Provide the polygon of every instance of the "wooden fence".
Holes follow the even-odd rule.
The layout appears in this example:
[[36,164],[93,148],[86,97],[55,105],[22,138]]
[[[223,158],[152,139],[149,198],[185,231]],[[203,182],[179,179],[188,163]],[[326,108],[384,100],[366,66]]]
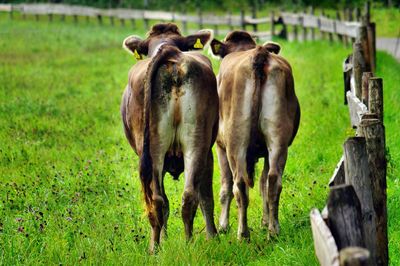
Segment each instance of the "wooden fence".
[[[298,39],[298,27],[302,28],[303,35],[303,39],[307,39],[307,29],[311,34],[311,39],[316,38],[315,30],[318,30],[322,36],[329,35],[331,40],[334,33],[345,42],[350,38],[356,38],[357,30],[361,23],[357,21],[341,21],[339,13],[336,20],[331,19],[324,15],[314,16],[314,9],[310,7],[310,12],[296,13],[281,12],[279,13],[273,12],[257,17],[257,13],[254,8],[249,16],[242,10],[239,15],[233,15],[230,12],[224,15],[218,15],[203,13],[200,8],[195,15],[189,15],[184,12],[171,12],[128,9],[103,9],[83,6],[79,6],[60,4],[42,4],[0,4],[0,11],[4,11],[9,12],[11,19],[15,12],[20,12],[24,18],[28,15],[34,15],[38,21],[40,16],[47,16],[49,21],[52,21],[54,15],[60,15],[62,21],[67,16],[72,16],[77,24],[79,17],[96,18],[101,25],[105,19],[109,19],[112,26],[118,19],[121,25],[126,25],[125,21],[130,21],[134,26],[136,20],[143,20],[146,29],[148,29],[151,21],[170,21],[181,22],[185,33],[189,32],[188,27],[188,23],[197,24],[200,30],[205,26],[212,26],[216,35],[223,34],[235,29],[241,29],[245,30],[251,26],[253,36],[264,38],[271,38],[275,36],[287,37],[287,30],[289,26],[293,27],[295,39]],[[351,20],[355,17],[359,19],[360,15],[359,8],[355,13],[359,15],[353,16],[352,12],[347,9],[342,17]],[[259,32],[259,27],[269,24],[270,31]],[[283,29],[278,33],[276,29],[276,25],[282,25]]]
[[329,183],[330,191],[326,206],[321,213],[316,209],[312,210],[310,216],[314,241],[315,252],[321,265],[388,265],[387,209],[386,204],[386,174],[385,133],[383,121],[383,88],[382,79],[374,76],[371,71],[375,66],[374,51],[374,40],[368,34],[369,20],[364,20],[357,30],[356,40],[353,44],[353,53],[345,61],[343,66],[345,89],[345,101],[348,105],[351,123],[352,127],[356,129],[356,136],[348,138],[343,145],[343,155],[339,162]]

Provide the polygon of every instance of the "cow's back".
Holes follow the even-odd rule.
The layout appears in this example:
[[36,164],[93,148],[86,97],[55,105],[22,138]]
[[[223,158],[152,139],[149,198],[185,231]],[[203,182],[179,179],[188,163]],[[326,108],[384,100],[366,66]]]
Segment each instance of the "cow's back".
[[[156,140],[162,151],[166,153],[164,163],[167,171],[176,177],[183,171],[183,153],[190,148],[188,143],[193,143],[193,139],[198,139],[199,145],[210,148],[216,137],[216,132],[218,116],[218,100],[215,77],[212,71],[210,60],[199,53],[187,52],[171,58],[158,67],[151,90],[151,107],[150,126],[151,138]],[[124,97],[129,99],[126,104],[126,119],[129,132],[133,132],[132,137],[135,151],[141,156],[143,143],[143,116],[145,84],[148,77],[148,69],[151,65],[151,59],[146,59],[134,66],[129,75],[129,85]]]

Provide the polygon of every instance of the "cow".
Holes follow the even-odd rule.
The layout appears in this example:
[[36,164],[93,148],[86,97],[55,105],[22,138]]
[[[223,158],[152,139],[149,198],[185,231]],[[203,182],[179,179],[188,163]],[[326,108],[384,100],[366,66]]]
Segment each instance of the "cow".
[[[123,42],[123,47],[140,60],[132,67],[129,73],[128,83],[122,96],[121,113],[125,134],[131,146],[140,159],[139,172],[146,205],[146,210],[152,230],[150,242],[150,252],[154,253],[159,245],[161,236],[166,234],[167,222],[169,215],[169,203],[164,187],[164,176],[168,171],[176,180],[183,171],[185,182],[182,200],[182,216],[187,241],[191,238],[193,233],[193,222],[198,205],[200,205],[206,225],[207,237],[215,236],[217,232],[214,220],[214,205],[212,189],[213,162],[212,147],[216,139],[218,124],[218,98],[216,80],[210,60],[199,52],[191,51],[201,49],[212,40],[212,31],[204,30],[186,37],[182,36],[177,26],[171,23],[153,25],[146,39],[143,40],[136,36],[129,36]],[[149,57],[144,59],[145,54]]]
[[217,138],[217,152],[221,175],[220,200],[222,207],[219,225],[222,232],[229,229],[229,218],[230,204],[234,195],[238,208],[238,239],[250,239],[250,234],[247,222],[247,210],[249,203],[248,190],[254,186],[254,167],[259,158],[264,158],[264,165],[260,181],[260,189],[263,204],[262,225],[268,226],[269,236],[273,237],[278,235],[280,230],[278,218],[279,199],[282,188],[282,176],[286,162],[288,149],[297,133],[300,119],[300,108],[294,89],[294,82],[290,65],[283,57],[279,56],[280,46],[274,43],[269,43],[258,47],[252,37],[246,31],[235,31],[228,34],[222,42],[215,39],[211,42],[211,50],[213,54],[222,58],[217,79],[220,108],[219,113],[219,128]]

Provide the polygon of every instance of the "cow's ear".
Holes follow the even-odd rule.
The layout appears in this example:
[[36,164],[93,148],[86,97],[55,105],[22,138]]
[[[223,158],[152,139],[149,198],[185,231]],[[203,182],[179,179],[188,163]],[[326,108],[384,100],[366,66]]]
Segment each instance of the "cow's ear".
[[143,59],[143,55],[147,55],[148,53],[148,43],[137,36],[132,35],[124,39],[123,44],[123,48],[127,50],[128,52],[133,54],[136,59],[139,60]]
[[277,54],[279,54],[281,48],[279,44],[274,42],[266,42],[268,43],[264,43],[263,46],[264,47],[268,50],[267,51]]
[[188,36],[183,38],[183,44],[181,48],[180,46],[180,50],[184,51],[193,50],[200,50],[204,48],[209,42],[213,37],[213,31],[211,30],[201,30],[195,34],[191,35]]
[[223,43],[215,39],[213,39],[210,45],[212,53],[216,56],[220,56],[222,59],[226,54],[226,45]]

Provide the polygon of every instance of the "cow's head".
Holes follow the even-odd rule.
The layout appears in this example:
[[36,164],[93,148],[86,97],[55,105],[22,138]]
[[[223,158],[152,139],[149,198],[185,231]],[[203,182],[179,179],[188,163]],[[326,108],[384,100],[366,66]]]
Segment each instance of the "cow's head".
[[185,37],[181,35],[179,28],[174,23],[162,23],[154,25],[149,33],[147,38],[143,41],[140,37],[132,35],[126,38],[123,42],[123,47],[135,56],[139,60],[145,55],[151,57],[155,55],[160,47],[166,44],[174,46],[178,48],[182,51],[196,50],[203,49],[206,44],[211,40],[213,35],[211,30],[202,30],[194,34]]
[[[212,40],[210,45],[213,54],[219,56],[223,58],[230,53],[234,52],[250,50],[256,47],[256,42],[248,32],[244,31],[234,31],[229,33],[222,42],[215,39]],[[268,51],[278,54],[280,50],[280,46],[276,43],[268,42],[263,45],[263,47],[266,47]]]

